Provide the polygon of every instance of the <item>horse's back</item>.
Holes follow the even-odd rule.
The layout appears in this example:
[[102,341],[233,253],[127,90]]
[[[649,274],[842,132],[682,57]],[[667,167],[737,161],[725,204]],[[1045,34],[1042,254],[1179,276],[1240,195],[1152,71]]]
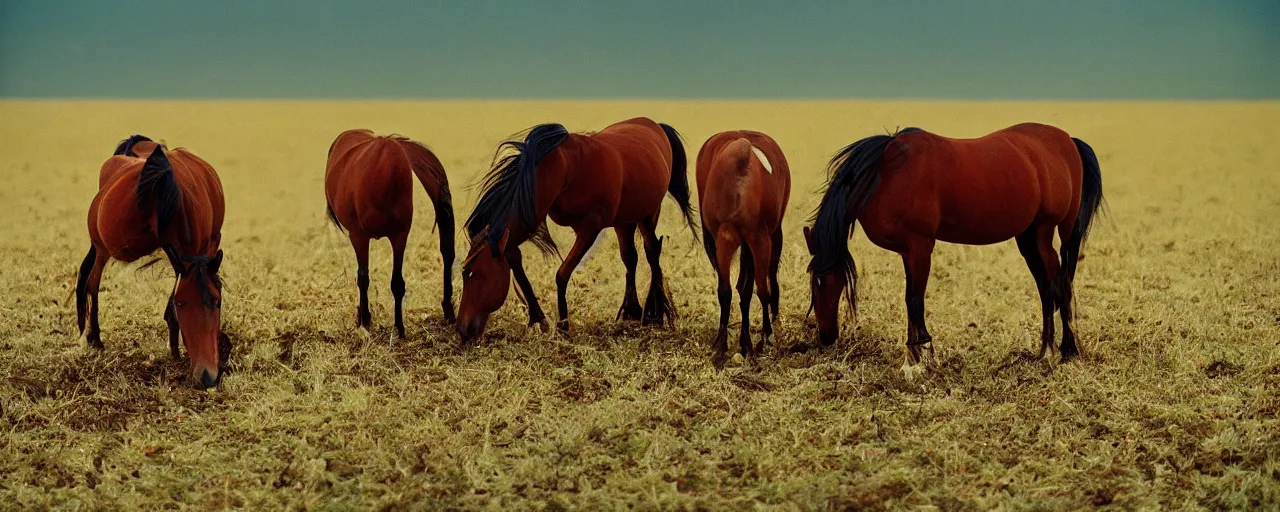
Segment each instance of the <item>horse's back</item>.
[[[150,229],[153,212],[138,209],[137,191],[144,160],[140,155],[149,155],[158,145],[152,145],[140,151],[133,151],[134,156],[115,155],[107,160],[100,173],[101,187],[90,208],[88,221],[90,235],[94,243],[117,260],[130,262],[153,253],[162,243]],[[181,204],[172,228],[165,235],[165,243],[172,243],[189,253],[211,253],[216,250],[224,215],[224,199],[220,180],[210,164],[184,148],[165,151],[181,194]]]
[[610,225],[633,224],[657,215],[671,179],[672,149],[665,132],[657,122],[647,118],[634,118],[613,124],[591,135],[573,134],[556,152],[579,155],[565,179],[572,188],[557,199],[553,219],[558,222],[582,215],[602,207],[612,210]]
[[[950,138],[923,131],[898,135],[887,147],[884,154],[879,189],[867,202],[863,223],[869,237],[878,244],[896,250],[902,241],[893,236],[891,224],[901,222],[914,232],[927,234],[939,240],[969,244],[989,244],[1006,240],[1034,224],[1059,220],[1070,213],[1073,193],[1080,188],[1072,185],[1072,155],[1066,153],[1066,146],[1074,147],[1069,136],[1056,127],[1026,122],[973,139]],[[1078,163],[1075,172],[1075,182],[1079,183]]]
[[699,153],[697,167],[700,209],[705,223],[713,224],[717,228],[722,224],[730,224],[739,229],[776,229],[781,222],[788,198],[790,183],[789,167],[776,142],[763,133],[747,131],[729,131],[715,135],[705,143]]
[[326,200],[345,228],[375,238],[390,236],[409,230],[412,216],[412,169],[408,156],[395,137],[377,136],[369,130],[349,130],[338,137],[331,147],[326,170]]

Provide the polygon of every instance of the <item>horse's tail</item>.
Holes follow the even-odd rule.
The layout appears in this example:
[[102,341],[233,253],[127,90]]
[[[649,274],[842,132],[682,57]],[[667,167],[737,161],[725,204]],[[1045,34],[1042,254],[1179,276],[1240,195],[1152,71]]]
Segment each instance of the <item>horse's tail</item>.
[[[848,250],[847,242],[867,201],[875,192],[879,183],[881,171],[889,166],[884,161],[886,151],[891,142],[901,135],[923,131],[918,128],[909,127],[892,134],[871,136],[857,141],[841,150],[829,163],[830,179],[819,207],[811,219],[814,223],[813,231],[814,257],[810,271],[823,272],[835,270],[843,272],[848,280],[847,297],[851,312],[856,313],[857,305],[857,265]],[[846,223],[847,218],[855,219],[853,223]],[[889,155],[895,159],[902,155]],[[849,217],[851,207],[853,211]]]
[[121,155],[130,156],[133,145],[139,142],[155,142],[151,139],[141,134],[135,134],[121,141],[117,146],[112,155]]
[[155,233],[158,239],[163,235],[177,214],[182,200],[182,195],[175,178],[173,169],[162,147],[157,146],[145,162],[141,171],[136,192],[136,203],[139,210],[145,212],[152,211],[155,216]]
[[[444,287],[445,300],[452,304],[452,267],[455,257],[455,217],[450,189],[446,172],[438,157],[423,144],[407,139],[400,139],[399,142],[410,162],[412,170],[433,202],[435,213],[435,220],[439,230],[440,251],[445,272]],[[448,310],[445,317],[452,316],[452,311]]]
[[[446,172],[443,165],[434,153],[424,145],[415,141],[404,139],[399,141],[409,159],[412,170],[433,202],[436,216],[436,223],[441,231],[441,245],[442,251],[447,246],[453,248],[455,221],[451,193]],[[450,260],[445,264],[452,264]]]
[[666,135],[670,144],[672,152],[672,170],[668,188],[669,193],[679,206],[685,219],[686,223],[697,240],[698,237],[694,221],[694,209],[691,203],[691,193],[688,181],[687,170],[687,156],[679,133],[670,125],[663,123],[659,123]]
[[1087,238],[1094,219],[1102,209],[1104,201],[1099,163],[1095,152],[1087,143],[1077,138],[1072,138],[1083,162],[1083,177],[1079,210],[1072,232],[1060,249],[1060,254],[1063,266],[1062,277],[1069,280],[1073,279],[1081,247]]
[[340,232],[346,232],[345,228],[341,223],[334,210],[333,209],[332,205],[326,202],[326,214],[329,219],[336,227]]

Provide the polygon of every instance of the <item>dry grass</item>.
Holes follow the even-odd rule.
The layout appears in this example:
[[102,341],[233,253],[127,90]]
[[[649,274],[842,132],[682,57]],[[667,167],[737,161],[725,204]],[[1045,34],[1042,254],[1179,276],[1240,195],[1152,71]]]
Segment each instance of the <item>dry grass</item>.
[[[195,508],[550,508],[739,509],[755,504],[771,508],[1088,508],[1274,508],[1280,501],[1280,183],[1280,105],[1273,103],[585,102],[380,103],[150,102],[0,102],[0,291],[0,503],[19,508],[111,508],[191,506]],[[524,312],[512,296],[480,346],[461,351],[439,316],[438,255],[423,194],[407,267],[409,339],[389,346],[389,248],[379,243],[372,262],[375,335],[367,342],[354,334],[354,262],[347,241],[324,221],[322,183],[325,148],[341,129],[364,126],[411,135],[435,148],[450,172],[461,218],[475,199],[467,185],[485,168],[498,140],[535,123],[557,119],[573,129],[594,129],[631,115],[649,115],[683,130],[691,153],[716,130],[748,128],[772,133],[788,154],[796,180],[781,274],[784,345],[806,340],[806,259],[798,229],[816,203],[824,162],[835,150],[862,136],[911,124],[954,136],[975,136],[1025,119],[1056,123],[1099,150],[1110,210],[1085,249],[1077,291],[1084,358],[1068,365],[1022,360],[1038,346],[1039,309],[1034,284],[1012,242],[989,247],[939,246],[927,303],[937,354],[924,377],[908,383],[899,370],[905,325],[900,262],[858,235],[853,248],[864,276],[862,315],[833,350],[767,357],[756,367],[713,372],[707,358],[717,310],[710,267],[669,203],[662,232],[673,237],[663,258],[681,316],[674,334],[613,322],[622,287],[612,234],[574,278],[570,296],[575,332],[569,340],[523,330]],[[83,216],[96,187],[96,171],[117,140],[136,131],[193,149],[220,170],[228,197],[225,320],[236,344],[234,370],[218,393],[196,392],[178,382],[186,362],[169,361],[160,310],[171,279],[161,271],[109,266],[102,294],[103,353],[77,344],[72,293],[74,272],[88,245]],[[528,263],[535,286],[552,312],[555,262],[535,257]]]

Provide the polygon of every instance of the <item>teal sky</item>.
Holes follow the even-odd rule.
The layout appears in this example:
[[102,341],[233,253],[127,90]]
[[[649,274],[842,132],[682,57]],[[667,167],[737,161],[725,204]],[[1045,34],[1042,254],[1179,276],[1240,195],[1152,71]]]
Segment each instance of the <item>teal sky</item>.
[[329,0],[111,1],[0,0],[0,97],[237,98],[941,98],[972,99],[1216,99],[1280,98],[1280,0],[1107,0],[709,1],[687,0],[385,1]]

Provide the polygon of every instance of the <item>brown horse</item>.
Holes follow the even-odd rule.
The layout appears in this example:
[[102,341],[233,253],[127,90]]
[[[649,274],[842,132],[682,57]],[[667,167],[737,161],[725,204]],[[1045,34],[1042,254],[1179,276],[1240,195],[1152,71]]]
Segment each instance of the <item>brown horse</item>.
[[[673,321],[675,313],[669,301],[660,264],[662,241],[656,234],[663,196],[669,192],[679,205],[692,230],[692,216],[686,172],[686,158],[678,133],[671,127],[642,117],[616,123],[595,134],[571,134],[560,124],[543,124],[530,129],[523,142],[509,141],[500,145],[515,152],[497,161],[485,179],[480,200],[465,224],[472,243],[463,267],[463,291],[456,328],[464,344],[482,334],[490,314],[503,305],[514,273],[520,297],[529,305],[529,323],[547,329],[547,323],[523,267],[520,245],[527,240],[546,253],[558,252],[546,229],[546,218],[573,229],[577,238],[557,273],[559,319],[556,327],[563,333],[569,329],[566,295],[569,278],[603,228],[614,227],[626,273],[626,289],[618,318],[641,320],[647,325]],[[647,300],[642,310],[636,296],[635,273],[638,256],[634,239],[637,226],[643,236],[652,278]]]
[[370,239],[389,238],[393,251],[391,288],[395,303],[395,332],[401,338],[405,334],[402,312],[402,301],[406,288],[402,273],[402,265],[413,216],[413,188],[411,174],[416,176],[433,202],[440,235],[440,251],[443,261],[443,297],[441,303],[445,320],[451,323],[454,319],[452,296],[452,266],[454,258],[454,215],[446,173],[440,161],[425,145],[401,136],[377,136],[368,130],[349,130],[339,135],[329,149],[325,178],[325,188],[328,216],[339,229],[347,232],[357,259],[357,283],[360,293],[357,315],[357,326],[366,332],[372,320],[368,304],[368,252]]
[[718,274],[718,297],[721,311],[719,329],[714,342],[713,364],[718,368],[724,365],[728,349],[727,342],[731,300],[730,273],[734,252],[741,248],[738,285],[742,320],[739,348],[744,357],[758,354],[751,344],[749,314],[753,281],[762,306],[762,346],[772,340],[772,322],[778,315],[779,292],[777,275],[783,242],[781,225],[789,198],[790,176],[788,163],[777,143],[767,135],[752,131],[730,131],[716,134],[705,142],[698,155],[696,176],[703,233],[703,243],[712,266]]
[[111,259],[132,263],[162,248],[178,277],[166,307],[164,317],[169,328],[169,343],[173,359],[179,359],[178,339],[180,331],[190,359],[190,379],[197,387],[214,387],[219,383],[231,350],[229,338],[220,331],[221,281],[218,274],[223,254],[219,247],[224,213],[224,199],[219,177],[208,163],[182,147],[171,151],[141,135],[134,135],[119,144],[113,156],[106,161],[100,171],[100,188],[88,211],[88,230],[92,244],[79,270],[76,290],[78,323],[82,339],[93,348],[102,349],[98,319],[99,309],[98,293],[103,269]]
[[[1043,324],[1040,358],[1047,349],[1055,349],[1053,312],[1060,308],[1063,332],[1062,362],[1079,354],[1072,326],[1073,282],[1080,250],[1104,198],[1097,156],[1089,145],[1054,127],[1027,122],[975,139],[950,139],[910,127],[895,134],[867,137],[845,148],[831,161],[832,177],[814,217],[814,228],[804,230],[812,259],[810,266],[812,299],[819,326],[819,340],[825,345],[833,344],[839,332],[837,315],[840,295],[845,291],[852,311],[856,311],[856,268],[846,242],[860,221],[870,242],[900,254],[906,271],[907,364],[919,362],[922,346],[933,340],[925,324],[924,297],[930,270],[932,250],[936,241],[966,244],[991,244],[1014,238],[1036,281],[1042,304]],[[1052,236],[1056,228],[1061,241],[1061,262],[1054,251]]]

